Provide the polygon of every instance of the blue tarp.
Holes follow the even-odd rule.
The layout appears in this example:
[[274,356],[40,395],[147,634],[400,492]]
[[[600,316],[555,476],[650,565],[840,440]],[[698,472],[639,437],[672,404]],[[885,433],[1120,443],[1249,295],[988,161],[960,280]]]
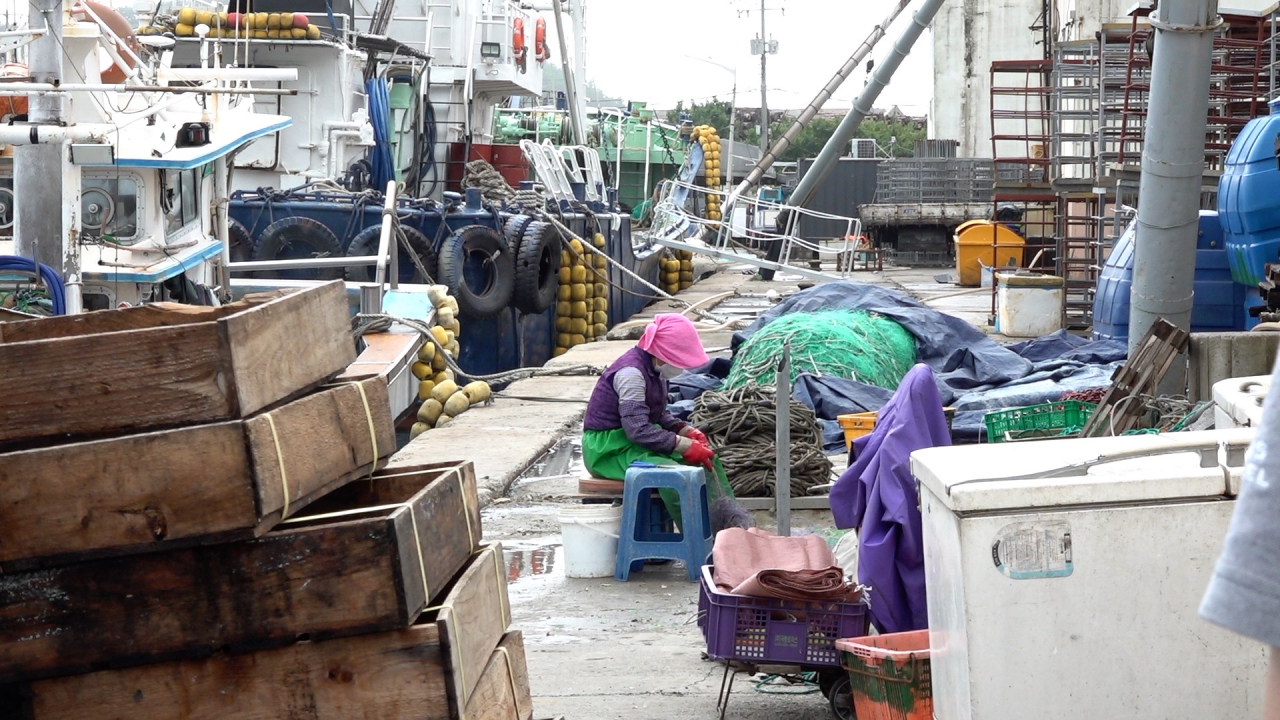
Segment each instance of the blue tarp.
[[[977,442],[985,439],[984,417],[987,411],[1057,401],[1067,392],[1106,386],[1126,356],[1126,344],[1111,340],[1090,341],[1061,330],[1048,336],[1003,347],[969,323],[933,309],[903,293],[886,288],[850,282],[834,282],[802,291],[773,307],[732,339],[734,351],[762,326],[787,313],[837,309],[870,311],[895,319],[916,338],[918,360],[932,369],[942,403],[958,409],[951,426],[957,442]],[[835,421],[838,415],[879,410],[894,394],[889,390],[842,378],[800,374],[794,388],[794,397],[813,410],[823,427],[826,453],[844,452],[843,432]],[[695,398],[704,390],[718,388],[731,367],[731,361],[717,358],[709,365],[672,380],[672,413],[687,419]]]

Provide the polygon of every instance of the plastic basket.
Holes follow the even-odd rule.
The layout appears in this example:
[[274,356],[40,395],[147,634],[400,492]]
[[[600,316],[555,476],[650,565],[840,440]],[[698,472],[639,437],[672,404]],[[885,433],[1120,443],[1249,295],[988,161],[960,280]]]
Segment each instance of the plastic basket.
[[[843,431],[846,442],[846,451],[850,450],[853,441],[858,438],[871,433],[875,427],[879,411],[872,412],[838,415],[837,420]],[[955,415],[956,409],[947,407],[944,411],[949,429]]]
[[1082,428],[1096,408],[1096,404],[1077,401],[1062,401],[988,413],[984,417],[989,442],[996,443],[1008,441],[1052,437],[1057,437],[1070,428]]
[[705,565],[702,569],[700,604],[704,595],[706,600],[704,632],[709,656],[717,660],[731,660],[760,664],[782,664],[821,667],[840,667],[840,655],[834,644],[838,638],[866,635],[869,623],[866,603],[812,602],[745,596],[722,592],[714,584],[711,565]]
[[846,450],[850,448],[853,441],[857,438],[871,433],[874,429],[878,412],[837,415],[837,420],[843,431],[846,442]]
[[858,720],[933,720],[929,630],[917,631],[838,640],[836,645],[841,655],[841,665],[849,674],[854,706]]

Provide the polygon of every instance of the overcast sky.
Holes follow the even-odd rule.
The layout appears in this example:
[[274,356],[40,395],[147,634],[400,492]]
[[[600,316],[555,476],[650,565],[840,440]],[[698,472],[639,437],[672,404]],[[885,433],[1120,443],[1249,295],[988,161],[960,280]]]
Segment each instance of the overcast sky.
[[[735,80],[729,71],[682,55],[709,59],[737,70],[738,104],[746,108],[759,106],[760,57],[750,55],[750,41],[760,33],[760,3],[747,0],[592,0],[586,4],[587,74],[601,90],[628,100],[648,101],[651,107],[669,108],[678,100],[730,99]],[[767,33],[780,43],[779,53],[768,58],[767,100],[771,109],[799,109],[807,104],[893,6],[892,0],[860,0],[851,3],[832,0],[767,0]],[[931,40],[927,31],[919,40],[875,105],[886,109],[895,104],[910,115],[927,115],[932,81]],[[848,110],[867,78],[861,67],[842,87],[826,108]],[[888,53],[918,2],[911,3],[872,52],[878,64]]]

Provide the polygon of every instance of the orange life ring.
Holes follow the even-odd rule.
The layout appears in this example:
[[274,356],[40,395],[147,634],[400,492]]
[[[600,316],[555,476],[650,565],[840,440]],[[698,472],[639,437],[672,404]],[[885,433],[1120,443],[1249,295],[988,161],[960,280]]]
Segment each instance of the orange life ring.
[[534,48],[536,61],[541,63],[546,61],[549,57],[549,50],[546,41],[546,23],[544,19],[538,18],[535,25],[535,39]]
[[517,17],[513,21],[513,54],[517,65],[522,73],[525,72],[527,51],[523,18]]
[[[126,80],[135,63],[134,59],[140,51],[140,46],[130,23],[116,10],[93,0],[83,0],[81,5],[94,13],[116,35],[115,48],[125,66],[112,60],[100,71],[101,81],[105,84],[120,84]],[[71,14],[87,17],[83,9],[73,9]],[[133,55],[123,52],[127,48]]]
[[513,21],[513,51],[517,59],[522,59],[526,51],[524,28],[524,23],[522,18],[517,17]]
[[[24,115],[28,113],[28,95],[0,95],[0,117]],[[0,80],[8,80],[28,77],[29,70],[27,65],[19,63],[8,63],[0,67]]]

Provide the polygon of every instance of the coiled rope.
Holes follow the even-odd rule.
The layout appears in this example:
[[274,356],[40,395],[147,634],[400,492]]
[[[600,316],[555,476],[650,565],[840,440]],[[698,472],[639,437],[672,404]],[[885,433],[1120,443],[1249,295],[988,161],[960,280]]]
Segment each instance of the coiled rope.
[[352,335],[359,336],[367,333],[382,331],[389,328],[392,323],[398,323],[416,331],[428,342],[432,343],[436,348],[436,352],[444,357],[446,366],[458,377],[473,380],[483,380],[494,386],[532,377],[551,376],[585,376],[602,375],[604,368],[588,364],[580,364],[534,368],[523,368],[487,375],[471,373],[460,367],[431,332],[431,327],[424,322],[410,318],[402,318],[384,314],[371,314],[359,313],[352,319]]
[[464,189],[471,188],[480,188],[484,200],[493,203],[504,204],[514,199],[517,193],[506,181],[499,171],[482,158],[466,163],[464,176],[461,184]]
[[[698,398],[689,420],[707,435],[724,468],[736,495],[740,497],[770,497],[774,496],[777,422],[776,393],[774,388],[750,384],[744,387],[725,391],[706,391]],[[812,412],[804,405],[793,400],[790,405],[791,496],[805,496],[811,487],[831,482],[832,464],[822,451],[822,432]]]

